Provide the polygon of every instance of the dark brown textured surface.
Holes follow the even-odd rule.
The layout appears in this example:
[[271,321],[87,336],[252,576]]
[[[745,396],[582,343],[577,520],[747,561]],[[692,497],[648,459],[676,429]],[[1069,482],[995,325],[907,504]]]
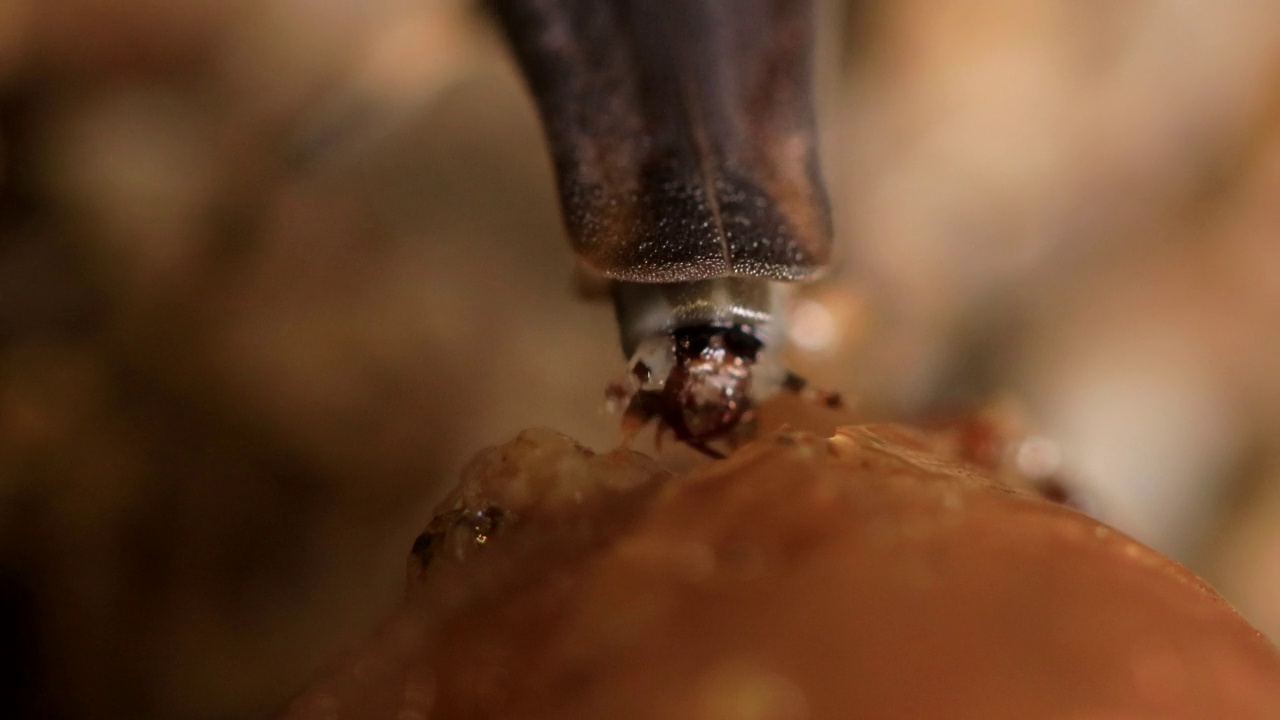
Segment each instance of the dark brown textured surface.
[[689,281],[737,274],[795,281],[818,273],[830,256],[830,218],[817,160],[811,87],[813,18],[808,0],[679,0],[674,2],[554,0],[493,0],[537,101],[551,147],[568,232],[575,249],[592,269],[618,279],[652,282]]
[[[953,438],[891,426],[854,426],[825,441],[809,433],[782,433],[747,447],[729,459],[678,477],[625,450],[597,456],[553,432],[532,431],[475,459],[433,523],[433,553],[410,560],[410,600],[381,632],[293,705],[290,719],[592,718],[718,720],[1132,718],[1275,718],[1280,711],[1280,655],[1216,593],[1184,567],[1092,519],[993,478],[954,456]],[[502,528],[467,520],[503,507]]]

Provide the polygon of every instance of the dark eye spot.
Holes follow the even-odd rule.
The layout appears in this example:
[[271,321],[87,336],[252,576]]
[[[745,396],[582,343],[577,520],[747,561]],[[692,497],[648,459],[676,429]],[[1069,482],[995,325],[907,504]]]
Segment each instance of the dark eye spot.
[[491,506],[470,514],[468,520],[475,544],[483,547],[500,529],[506,513],[496,506]]
[[458,560],[465,559],[476,548],[483,547],[501,530],[507,513],[495,506],[489,506],[480,510],[470,511],[462,509],[451,510],[438,515],[423,533],[415,539],[411,552],[424,569],[442,552],[450,553]]

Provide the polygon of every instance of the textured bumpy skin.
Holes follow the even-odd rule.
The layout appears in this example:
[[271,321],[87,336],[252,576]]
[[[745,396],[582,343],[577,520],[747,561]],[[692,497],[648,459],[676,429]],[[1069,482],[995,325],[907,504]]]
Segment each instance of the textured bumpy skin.
[[816,275],[830,258],[830,212],[817,165],[811,85],[813,8],[807,0],[491,0],[537,101],[553,154],[566,225],[576,252],[592,269],[615,279],[643,282],[689,281],[736,275],[800,281]]
[[840,427],[830,439],[803,432],[780,432],[746,445],[729,458],[677,476],[629,450],[597,455],[551,431],[531,431],[474,459],[413,548],[407,601],[385,625],[294,703],[287,720],[899,720],[910,718],[957,720],[1273,720],[1280,717],[1280,653],[1202,581],[1175,562],[1088,517],[1039,497],[1028,484],[994,474],[966,428],[925,433],[892,425]]

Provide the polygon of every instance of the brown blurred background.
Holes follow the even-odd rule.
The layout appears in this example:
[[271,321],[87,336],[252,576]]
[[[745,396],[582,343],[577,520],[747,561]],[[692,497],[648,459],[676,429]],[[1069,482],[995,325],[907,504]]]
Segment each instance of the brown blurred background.
[[[333,654],[372,625],[401,595],[407,547],[469,455],[530,425],[552,426],[603,450],[616,442],[616,419],[604,413],[602,389],[621,366],[610,308],[578,299],[539,127],[517,76],[484,12],[465,0],[3,0],[0,4],[0,669],[0,717],[251,718],[271,715]],[[838,217],[840,267],[795,307],[795,364],[824,385],[849,390],[864,418],[910,420],[1003,398],[1033,431],[1015,459],[1030,472],[1058,474],[1086,488],[1100,516],[1206,574],[1260,629],[1280,638],[1280,94],[1280,4],[1093,0],[868,0],[823,3],[821,96],[826,168]]]

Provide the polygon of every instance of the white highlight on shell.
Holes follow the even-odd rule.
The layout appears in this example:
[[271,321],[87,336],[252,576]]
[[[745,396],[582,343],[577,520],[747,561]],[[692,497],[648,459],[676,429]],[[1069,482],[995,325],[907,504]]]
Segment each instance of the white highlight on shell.
[[1021,474],[1033,479],[1039,479],[1052,476],[1060,471],[1062,464],[1062,454],[1061,449],[1057,443],[1044,437],[1029,437],[1018,446],[1015,456],[1016,467]]
[[839,334],[839,329],[833,315],[825,305],[816,300],[799,300],[791,311],[788,333],[791,343],[802,350],[810,352],[820,352],[831,348],[836,344]]

